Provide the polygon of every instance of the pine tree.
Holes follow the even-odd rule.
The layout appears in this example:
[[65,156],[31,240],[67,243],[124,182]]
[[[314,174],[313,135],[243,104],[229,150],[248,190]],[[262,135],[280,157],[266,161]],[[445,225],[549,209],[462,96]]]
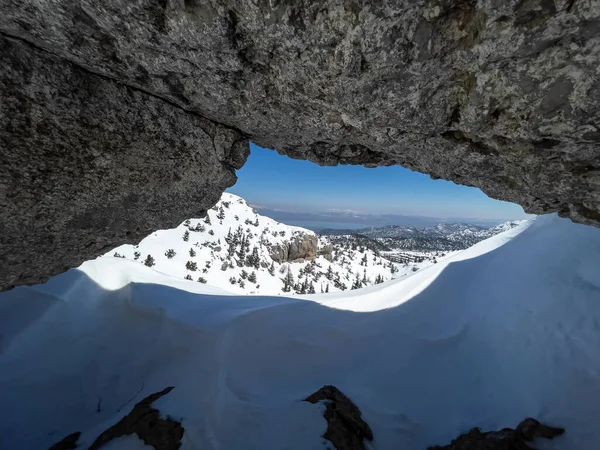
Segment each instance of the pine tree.
[[207,212],[207,215],[204,221],[207,225],[211,225],[211,222],[210,217]]
[[225,213],[223,207],[221,206],[217,215],[217,217],[219,220],[223,220],[225,217]]
[[325,291],[325,293],[329,293],[329,283],[327,283]]
[[190,274],[187,274],[184,278],[184,279],[192,281],[193,280]]
[[192,261],[188,261],[186,264],[186,269],[192,271],[196,271],[197,269],[197,263]]
[[283,280],[284,284],[283,288],[283,292],[290,292],[291,290],[294,286],[294,279],[290,269],[288,267],[288,270],[286,276]]
[[308,293],[309,294],[314,294],[316,293],[315,288],[313,283],[312,282],[309,284]]
[[358,289],[362,287],[362,282],[360,278],[358,273],[357,272],[356,277],[352,285],[351,289]]
[[200,276],[198,279],[198,282],[205,284],[207,283],[207,281],[204,277]]
[[256,283],[257,279],[257,277],[255,271],[252,271],[250,275],[248,277],[248,281],[252,283]]
[[196,255],[196,253],[193,248],[190,248],[189,253],[190,257],[195,257]]
[[189,240],[189,230],[186,230],[184,233],[183,237],[183,241],[188,242]]
[[212,229],[208,231],[209,236],[210,235],[214,235],[214,231]]
[[255,246],[250,257],[250,265],[254,267],[255,269],[259,269],[260,265],[260,257],[258,252],[258,248]]
[[235,285],[237,281],[235,277],[230,277],[230,279],[229,280],[232,285]]
[[151,267],[155,265],[155,261],[153,257],[149,254],[148,254],[146,259],[144,262],[145,265],[149,267]]
[[331,265],[330,265],[325,275],[328,280],[332,280],[333,276],[333,271]]
[[242,270],[240,274],[240,276],[242,279],[246,279],[248,276],[248,274],[246,270]]
[[173,258],[176,254],[176,253],[173,249],[169,249],[165,252],[165,256],[169,259]]
[[139,251],[135,251],[137,252],[134,252],[134,260],[138,260],[140,258],[141,254]]

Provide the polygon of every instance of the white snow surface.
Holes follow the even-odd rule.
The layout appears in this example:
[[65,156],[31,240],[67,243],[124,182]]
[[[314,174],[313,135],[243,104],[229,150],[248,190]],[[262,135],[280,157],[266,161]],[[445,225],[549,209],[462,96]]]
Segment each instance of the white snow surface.
[[[0,296],[0,449],[44,449],[75,431],[83,432],[78,444],[85,449],[100,433],[124,416],[141,399],[170,385],[176,388],[153,404],[164,414],[182,422],[185,432],[181,449],[284,449],[293,450],[322,449],[326,421],[322,416],[323,406],[301,401],[326,383],[335,385],[355,402],[374,432],[374,449],[425,449],[428,445],[445,444],[473,427],[490,430],[516,426],[525,416],[566,428],[566,434],[552,441],[536,441],[536,449],[600,449],[600,260],[600,230],[548,215],[493,237],[438,264],[399,279],[358,290],[302,297],[236,296],[218,288],[171,277],[136,262],[118,258],[100,258],[52,279],[44,285],[17,288]],[[144,447],[132,436],[110,444],[119,449]]]

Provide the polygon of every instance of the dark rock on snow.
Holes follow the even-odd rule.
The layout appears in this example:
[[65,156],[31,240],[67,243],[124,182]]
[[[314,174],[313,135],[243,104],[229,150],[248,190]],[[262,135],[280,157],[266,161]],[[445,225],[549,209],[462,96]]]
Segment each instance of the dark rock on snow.
[[541,438],[552,439],[563,434],[564,428],[556,428],[547,426],[532,418],[527,418],[520,423],[516,429],[506,428],[499,431],[483,432],[479,429],[475,428],[452,441],[450,445],[429,447],[429,450],[531,450],[534,449],[527,444],[537,438]]
[[77,442],[82,432],[76,432],[69,435],[64,438],[59,442],[50,447],[49,450],[72,450],[77,448]]
[[1,288],[37,282],[119,244],[136,241],[152,230],[173,226],[185,217],[200,214],[216,202],[221,192],[235,181],[234,169],[242,166],[248,153],[246,139],[288,155],[322,164],[402,165],[444,179],[481,188],[490,196],[519,203],[532,213],[558,212],[579,222],[600,225],[600,84],[596,73],[600,58],[600,3],[579,1],[403,0],[324,0],[319,2],[127,0],[89,1],[0,0],[0,97],[0,207]]
[[[180,423],[170,418],[162,419],[158,410],[152,407],[153,403],[173,390],[175,387],[167,387],[161,391],[151,394],[136,404],[132,410],[118,422],[99,435],[94,442],[90,445],[89,450],[98,450],[114,439],[129,435],[135,434],[147,445],[157,450],[176,450],[180,448],[184,430]],[[80,436],[80,431],[67,436],[48,450],[68,450],[78,448],[76,443]]]
[[355,406],[353,402],[335,387],[327,384],[304,400],[314,404],[319,402],[323,402],[326,408],[324,416],[328,423],[328,427],[323,437],[331,442],[337,450],[365,450],[364,440],[373,441],[373,434],[368,424],[362,419],[360,410]]
[[174,387],[168,387],[161,391],[148,396],[135,405],[131,412],[122,419],[116,424],[101,434],[92,444],[88,450],[97,450],[112,440],[123,436],[130,435],[135,433],[145,444],[159,450],[176,450],[180,448],[184,430],[180,423],[169,418],[163,420],[160,416],[160,412],[152,407],[152,403],[170,392]]

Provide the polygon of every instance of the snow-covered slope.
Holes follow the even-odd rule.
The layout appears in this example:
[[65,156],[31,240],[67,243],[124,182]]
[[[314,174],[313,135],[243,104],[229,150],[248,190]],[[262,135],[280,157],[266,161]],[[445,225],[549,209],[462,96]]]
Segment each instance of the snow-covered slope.
[[326,251],[327,255],[295,262],[288,261],[274,262],[270,254],[276,246],[285,246],[306,236],[311,236],[316,247],[317,238],[314,232],[303,228],[283,224],[258,214],[244,199],[225,192],[218,204],[208,212],[208,218],[187,220],[175,229],[157,231],[140,242],[138,246],[124,245],[107,253],[106,257],[120,256],[143,264],[147,261],[155,270],[181,279],[208,284],[235,293],[265,294],[274,295],[283,294],[333,292],[366,286],[392,279],[433,264],[433,259],[424,254],[422,261],[408,265],[397,264],[383,258],[375,250],[363,245],[333,245],[326,236],[318,240],[318,248]]
[[[595,450],[600,446],[600,275],[600,230],[546,216],[494,237],[445,261],[403,278],[358,290],[296,298],[232,295],[216,288],[165,275],[137,262],[114,258],[99,258],[36,287],[22,287],[0,295],[0,449],[44,449],[72,432],[83,431],[78,444],[85,449],[99,434],[126,414],[137,401],[170,385],[176,389],[155,403],[161,414],[180,420],[185,430],[181,449],[257,449],[322,450],[325,425],[321,406],[299,401],[325,384],[335,384],[357,404],[375,434],[374,448],[420,450],[434,444],[444,444],[476,425],[486,430],[513,426],[528,415],[566,428],[566,434],[554,441],[535,443],[538,449]],[[135,436],[114,443],[114,448],[141,448]]]

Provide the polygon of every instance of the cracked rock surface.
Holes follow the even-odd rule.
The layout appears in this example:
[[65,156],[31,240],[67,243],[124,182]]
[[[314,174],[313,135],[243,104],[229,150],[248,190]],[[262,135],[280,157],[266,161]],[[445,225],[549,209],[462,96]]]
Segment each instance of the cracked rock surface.
[[135,241],[151,230],[172,225],[211,206],[235,179],[233,169],[242,165],[247,153],[246,138],[287,155],[323,164],[402,165],[447,180],[478,187],[492,197],[519,203],[530,213],[556,212],[582,223],[600,226],[600,2],[580,0],[325,0],[319,2],[270,0],[81,0],[0,0],[0,32],[4,36],[0,75],[2,128],[0,132],[0,203],[3,209],[0,246],[3,256],[2,288],[39,281],[117,244]]

